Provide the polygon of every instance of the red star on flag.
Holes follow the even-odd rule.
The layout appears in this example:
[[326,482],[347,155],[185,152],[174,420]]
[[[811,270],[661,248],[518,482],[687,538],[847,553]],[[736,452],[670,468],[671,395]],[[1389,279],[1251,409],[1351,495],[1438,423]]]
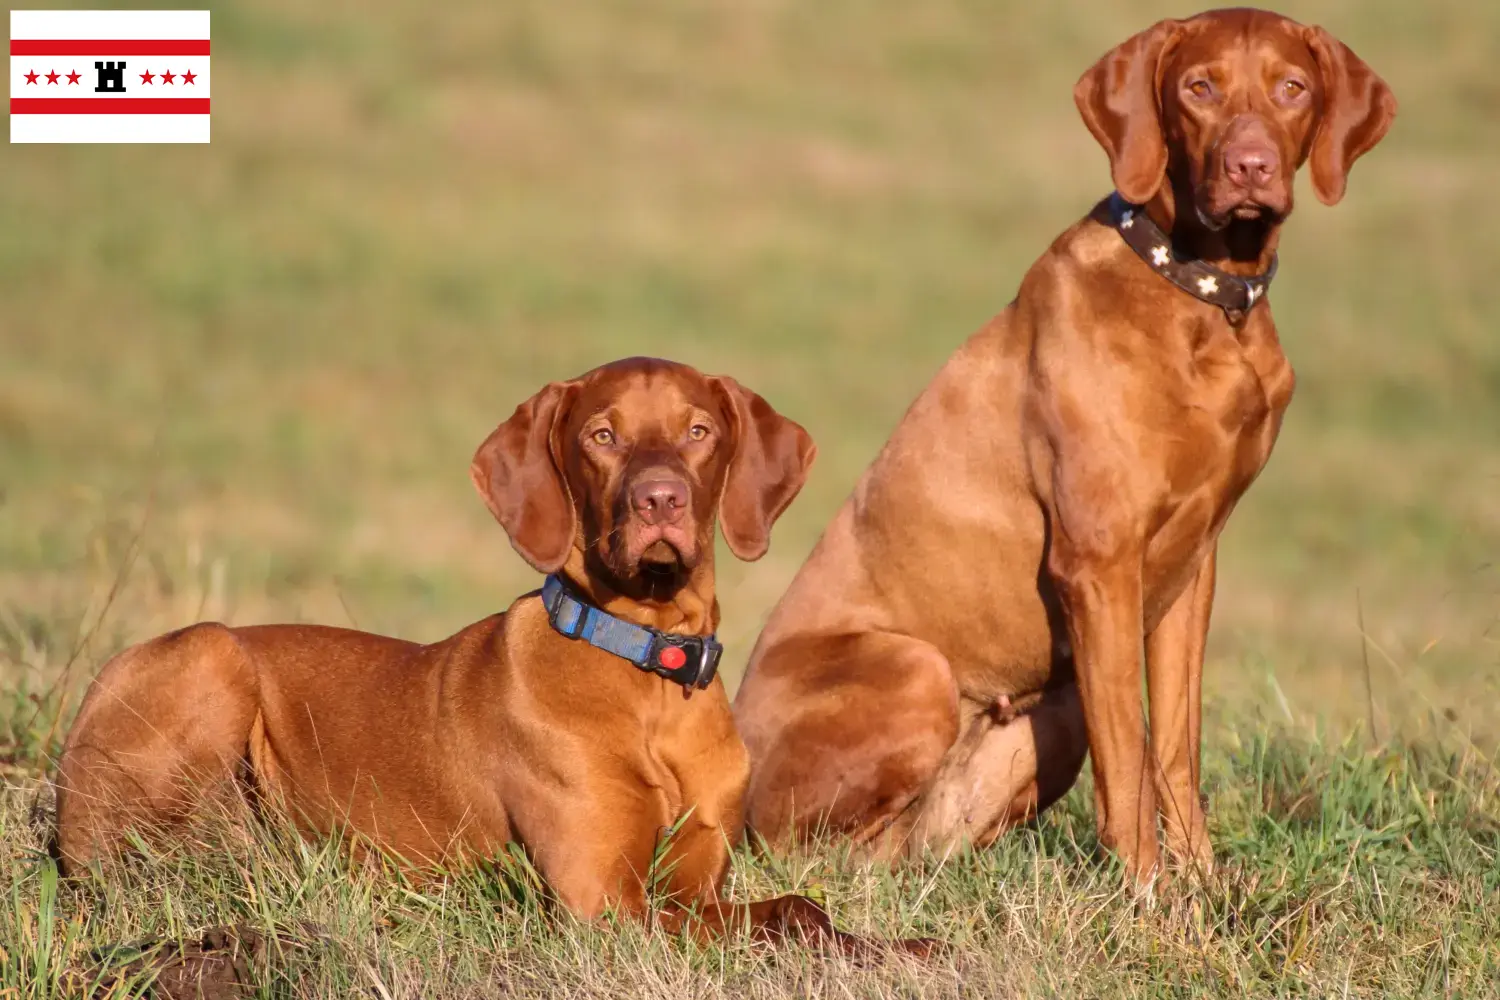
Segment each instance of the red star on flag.
[[25,75],[28,85],[33,85],[37,83],[38,75],[35,71],[30,71]]
[[68,74],[67,77],[70,85],[75,85],[79,83],[80,75],[78,72],[74,71]]
[[184,84],[194,84],[197,75],[189,71],[183,73],[182,77]]
[[160,76],[164,84],[171,85],[176,75],[168,71],[164,71]]
[[51,85],[56,85],[60,75],[53,69],[47,76],[48,83]]
[[147,71],[140,74],[143,85],[150,85],[155,75],[148,71]]

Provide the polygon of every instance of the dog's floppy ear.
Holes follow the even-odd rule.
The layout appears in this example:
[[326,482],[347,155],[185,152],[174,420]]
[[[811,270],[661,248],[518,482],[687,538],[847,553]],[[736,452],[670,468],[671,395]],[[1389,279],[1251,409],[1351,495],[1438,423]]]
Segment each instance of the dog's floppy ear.
[[728,443],[732,449],[720,501],[720,525],[729,548],[738,558],[750,562],[760,558],[768,549],[771,526],[801,490],[817,451],[811,437],[800,425],[776,412],[763,398],[728,377],[710,378],[731,424]]
[[555,446],[555,431],[562,425],[576,388],[572,383],[551,383],[518,407],[510,418],[499,425],[477,449],[469,473],[485,504],[506,531],[515,550],[541,573],[553,573],[562,566],[573,544],[577,530],[577,517]]
[[1387,133],[1396,115],[1397,102],[1392,91],[1378,75],[1345,45],[1321,27],[1310,27],[1305,30],[1305,40],[1318,65],[1323,95],[1321,112],[1309,159],[1313,188],[1320,201],[1331,206],[1339,202],[1345,193],[1348,173],[1356,159],[1374,147]]
[[1137,204],[1146,203],[1155,195],[1164,180],[1168,156],[1160,109],[1161,68],[1183,33],[1180,21],[1164,20],[1126,40],[1106,54],[1080,77],[1074,89],[1074,101],[1087,127],[1109,156],[1114,187],[1125,200]]

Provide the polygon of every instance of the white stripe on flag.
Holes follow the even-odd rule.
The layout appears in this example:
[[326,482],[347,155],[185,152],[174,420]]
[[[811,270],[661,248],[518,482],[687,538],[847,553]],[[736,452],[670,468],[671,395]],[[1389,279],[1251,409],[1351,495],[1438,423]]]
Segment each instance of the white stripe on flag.
[[152,10],[58,10],[34,11],[12,10],[10,20],[10,39],[155,39],[164,40],[197,39],[206,40],[210,38],[210,11]]
[[10,116],[10,143],[208,143],[210,139],[210,116],[193,114],[143,115],[14,114]]

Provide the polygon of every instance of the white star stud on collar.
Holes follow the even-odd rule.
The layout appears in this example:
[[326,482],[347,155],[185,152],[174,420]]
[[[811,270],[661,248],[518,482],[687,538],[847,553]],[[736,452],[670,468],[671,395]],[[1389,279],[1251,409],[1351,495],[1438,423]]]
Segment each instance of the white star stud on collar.
[[1133,210],[1127,210],[1122,215],[1120,225],[1120,229],[1128,229],[1133,226],[1134,218],[1134,214]]
[[1158,267],[1162,267],[1166,265],[1170,259],[1170,253],[1166,245],[1158,245],[1152,249],[1151,254],[1154,265]]
[[1215,277],[1211,275],[1207,275],[1198,279],[1197,284],[1202,295],[1210,295],[1215,294],[1218,290],[1218,284]]
[[1259,285],[1250,284],[1248,287],[1248,297],[1249,303],[1253,305],[1260,295],[1263,290]]

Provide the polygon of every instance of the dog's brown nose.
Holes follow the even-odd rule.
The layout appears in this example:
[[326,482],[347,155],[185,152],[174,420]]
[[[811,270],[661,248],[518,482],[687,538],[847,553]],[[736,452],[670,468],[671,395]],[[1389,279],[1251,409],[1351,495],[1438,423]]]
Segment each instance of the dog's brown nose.
[[651,525],[664,524],[674,524],[679,521],[688,503],[689,496],[686,484],[679,480],[652,480],[636,484],[631,491],[631,498],[634,509],[644,522]]
[[1231,144],[1224,152],[1225,173],[1236,186],[1248,189],[1264,188],[1275,179],[1279,170],[1279,156],[1275,148],[1266,142],[1251,140]]

